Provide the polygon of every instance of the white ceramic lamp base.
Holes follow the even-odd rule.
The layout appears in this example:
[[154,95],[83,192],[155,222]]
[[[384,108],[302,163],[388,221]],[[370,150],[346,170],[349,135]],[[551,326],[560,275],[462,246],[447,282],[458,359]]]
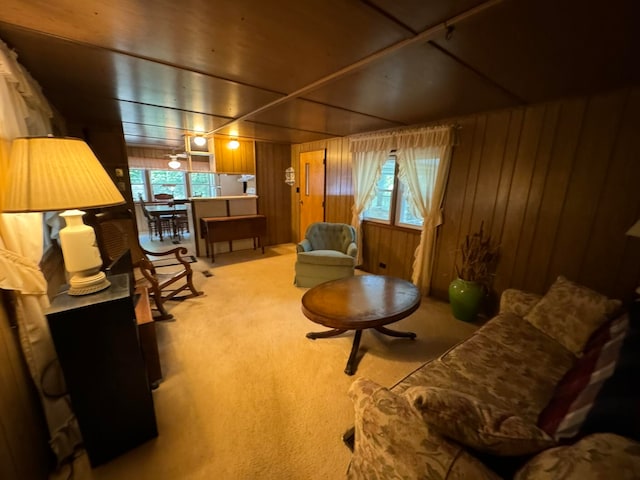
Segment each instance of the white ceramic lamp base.
[[68,210],[59,215],[65,219],[66,225],[60,232],[60,241],[66,269],[70,275],[69,283],[70,287],[68,295],[84,295],[94,293],[108,288],[110,284],[105,275],[100,269],[102,261],[96,242],[95,233],[93,228],[83,223],[82,218],[85,212],[78,210]]

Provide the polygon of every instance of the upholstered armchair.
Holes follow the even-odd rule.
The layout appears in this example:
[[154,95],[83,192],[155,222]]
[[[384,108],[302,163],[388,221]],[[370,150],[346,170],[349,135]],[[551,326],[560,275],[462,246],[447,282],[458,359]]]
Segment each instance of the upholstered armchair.
[[297,244],[297,257],[295,267],[295,284],[300,287],[312,287],[324,282],[354,275],[357,253],[356,236],[355,229],[350,225],[338,223],[316,222],[308,226],[304,240]]

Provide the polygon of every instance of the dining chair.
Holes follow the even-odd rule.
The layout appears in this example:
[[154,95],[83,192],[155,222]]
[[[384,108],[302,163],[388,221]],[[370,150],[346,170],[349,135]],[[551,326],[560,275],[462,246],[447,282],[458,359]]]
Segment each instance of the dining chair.
[[[155,318],[161,320],[171,320],[174,316],[166,311],[165,302],[172,299],[179,300],[202,295],[202,291],[197,291],[193,283],[193,271],[189,261],[183,257],[189,252],[185,247],[179,247],[162,252],[152,252],[141,247],[133,214],[130,210],[117,210],[100,213],[90,213],[86,215],[86,223],[93,226],[96,232],[97,243],[105,266],[109,265],[123,254],[128,249],[131,255],[136,285],[147,287],[161,316]],[[169,257],[175,261],[175,265],[164,267],[155,267],[149,257]],[[187,290],[190,294],[176,297],[176,295]]]
[[176,212],[171,219],[173,226],[173,232],[179,239],[183,233],[190,233],[189,229],[189,225],[188,216],[187,212]]
[[153,239],[154,235],[161,237],[166,234],[172,235],[173,231],[172,216],[168,215],[152,216],[146,207],[141,195],[139,195],[141,209],[146,220],[150,239]]

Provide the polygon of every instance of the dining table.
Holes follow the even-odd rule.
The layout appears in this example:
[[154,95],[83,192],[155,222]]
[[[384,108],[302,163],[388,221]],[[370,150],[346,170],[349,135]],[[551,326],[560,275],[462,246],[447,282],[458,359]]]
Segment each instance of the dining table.
[[[162,205],[146,205],[145,207],[149,214],[157,219],[158,219],[162,216],[175,216],[176,214],[185,215],[187,214],[188,208],[186,204],[164,204]],[[178,233],[174,222],[173,231],[173,236],[177,238]],[[163,240],[162,229],[158,229],[159,236],[161,241]]]

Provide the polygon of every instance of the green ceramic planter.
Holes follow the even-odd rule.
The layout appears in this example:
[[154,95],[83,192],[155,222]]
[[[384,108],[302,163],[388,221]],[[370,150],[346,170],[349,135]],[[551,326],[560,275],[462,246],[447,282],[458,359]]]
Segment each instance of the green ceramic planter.
[[474,322],[481,308],[484,295],[484,289],[482,284],[471,281],[467,281],[457,278],[450,283],[449,290],[449,299],[453,314],[456,319],[468,322]]

